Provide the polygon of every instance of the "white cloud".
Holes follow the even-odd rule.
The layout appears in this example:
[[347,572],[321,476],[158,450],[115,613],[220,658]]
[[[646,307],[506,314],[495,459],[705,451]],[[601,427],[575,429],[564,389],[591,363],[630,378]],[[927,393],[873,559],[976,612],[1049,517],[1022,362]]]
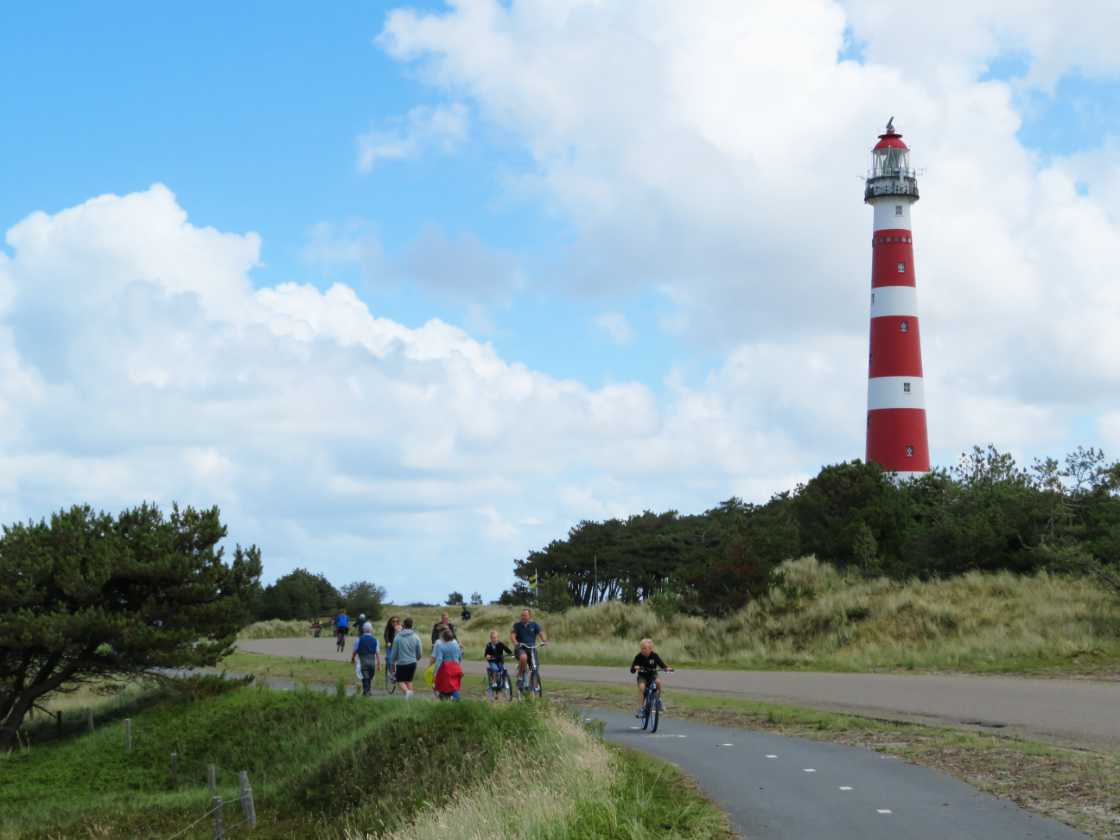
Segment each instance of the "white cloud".
[[624,314],[612,312],[605,312],[597,316],[594,320],[594,325],[613,342],[621,346],[630,343],[634,336],[634,331]]
[[[389,14],[378,42],[391,56],[419,67],[425,79],[471,101],[474,110],[518,139],[532,156],[533,167],[517,181],[522,196],[528,184],[577,231],[566,278],[588,293],[656,287],[672,306],[661,318],[666,329],[735,358],[766,356],[787,373],[778,404],[786,404],[805,377],[796,362],[827,357],[838,378],[819,384],[810,399],[850,411],[831,415],[844,426],[861,423],[866,347],[870,215],[857,177],[887,116],[894,114],[926,173],[914,218],[931,430],[935,447],[947,455],[988,439],[1026,448],[1062,445],[1081,416],[1106,409],[1120,390],[1119,287],[1109,274],[1120,256],[1115,163],[1108,155],[1080,155],[1044,166],[1019,140],[1020,116],[1011,84],[980,80],[992,60],[1020,52],[1030,69],[1022,84],[1046,90],[1063,74],[1075,72],[1114,78],[1120,67],[1105,20],[1116,20],[1115,3],[1098,2],[1084,15],[1070,15],[1055,2],[956,2],[901,13],[878,2],[802,0],[796,4],[711,0],[698,7],[666,0],[635,5],[578,0],[461,3],[440,14],[401,9]],[[863,44],[865,63],[839,60],[850,34]],[[860,430],[854,425],[845,438],[847,455],[860,455]],[[1092,180],[1087,196],[1076,187]]]
[[416,158],[427,150],[435,150],[450,154],[466,141],[469,133],[469,116],[467,108],[459,102],[435,107],[418,106],[410,110],[404,117],[393,120],[388,127],[371,131],[358,137],[358,169],[363,172],[369,172],[380,162]]
[[[84,501],[111,509],[145,500],[221,505],[234,539],[263,545],[269,576],[299,565],[326,571],[336,581],[370,576],[401,597],[436,597],[457,586],[495,593],[507,583],[512,558],[566,530],[574,513],[672,507],[698,508],[713,503],[728,486],[780,489],[773,467],[815,458],[789,431],[768,422],[774,401],[744,399],[744,382],[764,395],[780,392],[785,374],[764,354],[739,356],[699,387],[677,382],[666,401],[638,382],[596,388],[548,376],[500,357],[493,348],[438,320],[414,328],[374,315],[350,287],[288,283],[254,289],[249,274],[259,262],[259,239],[193,226],[165,186],[138,194],[100,197],[56,214],[34,213],[7,233],[12,255],[0,261],[0,290],[10,302],[0,318],[0,511],[8,520],[44,515],[65,504]],[[794,396],[785,418],[808,429],[822,424],[833,406]],[[813,383],[831,375],[826,359]]]

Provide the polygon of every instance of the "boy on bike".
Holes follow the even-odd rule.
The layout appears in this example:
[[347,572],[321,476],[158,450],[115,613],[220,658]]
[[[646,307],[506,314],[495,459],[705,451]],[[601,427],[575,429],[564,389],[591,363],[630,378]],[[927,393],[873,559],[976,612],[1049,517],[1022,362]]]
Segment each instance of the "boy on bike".
[[655,651],[652,640],[647,638],[640,641],[640,650],[633,660],[630,671],[637,674],[637,682],[639,703],[636,717],[641,717],[645,699],[645,693],[648,685],[652,683],[656,685],[658,709],[661,702],[660,696],[661,690],[660,683],[657,679],[658,669],[671,672],[673,669],[667,666]]
[[499,687],[497,683],[504,664],[504,655],[512,656],[513,652],[504,642],[500,641],[498,631],[492,630],[489,636],[490,640],[485,649],[484,656],[487,663],[487,670],[491,692],[496,691]]

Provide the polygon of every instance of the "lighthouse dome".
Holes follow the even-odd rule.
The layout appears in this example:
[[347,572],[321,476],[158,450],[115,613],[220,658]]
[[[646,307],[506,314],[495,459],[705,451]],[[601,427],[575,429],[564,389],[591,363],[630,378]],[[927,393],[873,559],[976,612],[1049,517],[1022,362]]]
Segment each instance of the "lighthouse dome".
[[903,142],[901,134],[895,131],[892,117],[888,122],[884,133],[880,135],[878,142],[872,149],[865,190],[865,200],[869,201],[875,198],[888,196],[895,197],[906,197],[917,201],[918,195],[916,177],[910,163],[909,147]]

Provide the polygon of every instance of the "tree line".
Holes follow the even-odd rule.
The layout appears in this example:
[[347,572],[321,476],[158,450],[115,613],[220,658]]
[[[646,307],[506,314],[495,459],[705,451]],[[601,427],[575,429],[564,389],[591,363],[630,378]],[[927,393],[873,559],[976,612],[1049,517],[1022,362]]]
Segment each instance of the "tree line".
[[1042,570],[1093,574],[1115,586],[1120,577],[1120,462],[1109,462],[1100,449],[1079,448],[1060,461],[1045,458],[1023,468],[1009,455],[990,446],[966,452],[955,466],[902,482],[876,465],[856,461],[826,466],[814,478],[759,505],[732,498],[698,515],[648,511],[622,519],[578,522],[565,536],[515,562],[516,584],[499,599],[504,603],[540,603],[543,607],[586,606],[608,600],[673,602],[686,611],[721,615],[740,608],[768,589],[771,569],[785,559],[810,554],[848,571],[902,579],[955,576],[972,570],[1030,572]]

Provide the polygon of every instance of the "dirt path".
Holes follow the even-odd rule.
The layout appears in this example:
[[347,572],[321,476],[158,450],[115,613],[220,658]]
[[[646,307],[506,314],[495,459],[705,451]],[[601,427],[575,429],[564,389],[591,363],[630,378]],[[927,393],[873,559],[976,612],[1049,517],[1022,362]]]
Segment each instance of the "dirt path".
[[[917,675],[774,672],[712,671],[687,669],[669,675],[667,686],[714,692],[809,707],[900,719],[995,729],[1026,736],[1101,748],[1120,749],[1120,682],[928,674]],[[238,643],[242,651],[273,655],[344,661],[349,656],[336,653],[332,638],[306,638],[251,640]],[[630,685],[634,681],[624,668],[585,666],[549,665],[546,652],[542,659],[542,672],[546,680],[605,683]],[[466,662],[466,673],[482,673],[482,663]]]

